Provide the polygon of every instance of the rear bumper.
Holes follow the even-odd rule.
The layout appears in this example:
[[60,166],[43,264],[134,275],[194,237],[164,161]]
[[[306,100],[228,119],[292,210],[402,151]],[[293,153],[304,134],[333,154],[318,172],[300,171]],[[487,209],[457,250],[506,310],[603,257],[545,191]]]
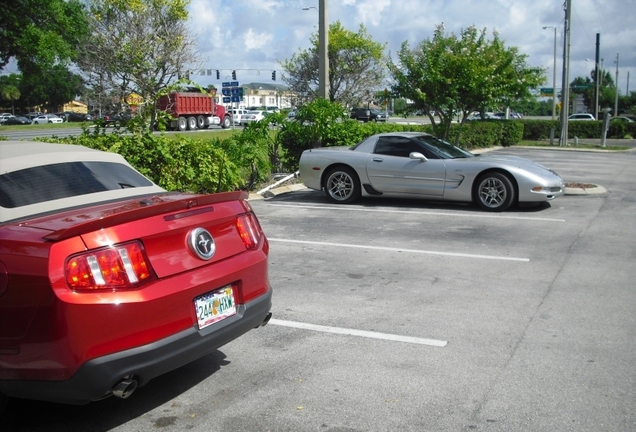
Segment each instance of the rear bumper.
[[0,380],[0,392],[8,396],[22,398],[72,404],[84,404],[109,396],[114,385],[126,376],[133,375],[140,386],[146,384],[149,380],[182,366],[210,353],[264,323],[271,309],[272,290],[270,288],[267,293],[251,301],[245,305],[240,305],[236,314],[220,322],[200,330],[196,326],[153,343],[90,360],[81,366],[68,381],[44,381]]

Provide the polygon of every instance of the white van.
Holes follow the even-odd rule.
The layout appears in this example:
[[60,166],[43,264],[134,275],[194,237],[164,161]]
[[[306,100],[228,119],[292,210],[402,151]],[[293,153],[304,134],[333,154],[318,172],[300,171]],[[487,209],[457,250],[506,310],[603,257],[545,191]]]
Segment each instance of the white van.
[[232,112],[233,122],[235,124],[240,124],[242,115],[247,114],[249,110],[243,109],[232,109],[231,112]]

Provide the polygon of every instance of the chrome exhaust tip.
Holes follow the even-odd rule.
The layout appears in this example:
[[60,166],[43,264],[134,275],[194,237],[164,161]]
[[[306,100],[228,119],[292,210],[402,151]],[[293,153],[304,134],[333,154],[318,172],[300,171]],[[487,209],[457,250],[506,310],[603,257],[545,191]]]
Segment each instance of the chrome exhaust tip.
[[125,399],[129,397],[136,389],[138,384],[136,380],[131,379],[127,377],[118,382],[111,390],[113,395],[119,398]]

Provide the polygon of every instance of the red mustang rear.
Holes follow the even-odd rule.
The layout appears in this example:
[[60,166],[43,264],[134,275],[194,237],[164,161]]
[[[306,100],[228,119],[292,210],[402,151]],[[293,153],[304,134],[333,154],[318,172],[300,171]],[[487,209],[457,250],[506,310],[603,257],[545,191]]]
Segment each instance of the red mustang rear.
[[168,193],[139,174],[119,156],[78,146],[0,141],[0,395],[81,404],[113,395],[125,398],[149,380],[207,354],[269,320],[272,294],[268,279],[268,242],[243,192],[207,195]]

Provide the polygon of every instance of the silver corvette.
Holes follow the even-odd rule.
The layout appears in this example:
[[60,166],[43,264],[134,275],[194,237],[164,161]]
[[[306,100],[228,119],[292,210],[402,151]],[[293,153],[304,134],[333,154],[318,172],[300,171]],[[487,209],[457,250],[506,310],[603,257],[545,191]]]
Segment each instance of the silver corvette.
[[352,147],[329,147],[306,150],[301,155],[299,168],[302,181],[307,187],[317,190],[324,190],[328,199],[336,203],[352,203],[361,196],[384,196],[467,202],[474,202],[486,211],[503,211],[517,203],[537,203],[551,200],[564,194],[565,185],[560,176],[542,165],[521,157],[496,155],[475,155],[428,134],[416,132],[399,132],[373,135]]

